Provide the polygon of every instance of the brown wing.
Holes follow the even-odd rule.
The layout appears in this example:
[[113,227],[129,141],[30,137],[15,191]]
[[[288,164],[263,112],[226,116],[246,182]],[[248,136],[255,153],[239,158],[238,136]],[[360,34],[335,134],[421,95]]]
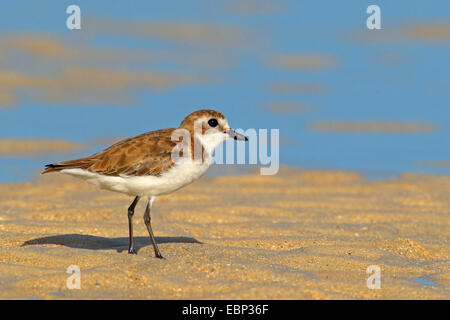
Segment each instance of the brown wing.
[[171,157],[171,152],[176,143],[171,140],[171,136],[173,129],[162,129],[137,136],[120,141],[104,150],[91,156],[79,159],[47,165],[46,168],[42,173],[57,171],[70,168],[78,168],[85,169],[89,171],[111,176],[125,175],[130,176],[157,175],[170,168],[173,164]]

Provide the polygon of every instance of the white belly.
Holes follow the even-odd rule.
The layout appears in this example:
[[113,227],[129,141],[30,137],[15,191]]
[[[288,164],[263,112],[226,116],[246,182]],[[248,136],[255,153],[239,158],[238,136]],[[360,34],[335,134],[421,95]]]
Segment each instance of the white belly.
[[123,193],[132,196],[156,196],[173,192],[201,177],[209,167],[209,161],[201,164],[186,160],[178,163],[166,172],[158,176],[108,176],[95,173],[82,169],[64,169],[59,172],[71,175],[85,180],[89,183],[97,186],[102,189]]

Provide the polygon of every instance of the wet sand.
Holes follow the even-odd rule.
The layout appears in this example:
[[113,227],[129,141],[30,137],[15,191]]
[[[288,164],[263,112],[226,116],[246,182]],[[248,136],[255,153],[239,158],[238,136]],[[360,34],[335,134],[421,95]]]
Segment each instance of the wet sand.
[[[128,231],[126,209],[133,199],[122,195],[95,189],[84,182],[58,174],[43,176],[33,183],[0,184],[0,299],[136,299],[450,299],[450,245],[450,176],[406,174],[394,179],[369,181],[357,173],[328,171],[300,171],[284,168],[277,176],[260,176],[256,171],[240,175],[206,177],[171,195],[156,198],[152,215],[152,225],[165,260],[156,259],[143,222],[144,200],[137,207],[135,217],[135,233],[138,255],[127,255]],[[70,290],[66,287],[67,269],[72,264],[81,268],[81,290]],[[366,268],[374,264],[381,268],[381,289],[368,289]]]

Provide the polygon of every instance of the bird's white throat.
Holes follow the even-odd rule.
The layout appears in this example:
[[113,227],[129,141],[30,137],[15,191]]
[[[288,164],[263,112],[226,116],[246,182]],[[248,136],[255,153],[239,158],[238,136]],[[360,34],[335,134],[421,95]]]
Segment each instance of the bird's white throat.
[[210,132],[206,134],[201,135],[201,134],[196,135],[196,137],[203,147],[208,154],[209,155],[211,155],[214,150],[222,143],[227,139],[228,135],[225,133],[218,131],[214,132]]

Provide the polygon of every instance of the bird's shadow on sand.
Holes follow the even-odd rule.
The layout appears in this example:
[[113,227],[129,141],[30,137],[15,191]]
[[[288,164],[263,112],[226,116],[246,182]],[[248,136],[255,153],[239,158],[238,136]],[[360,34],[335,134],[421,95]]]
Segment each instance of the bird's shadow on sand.
[[[21,247],[33,245],[52,244],[57,245],[61,245],[73,248],[77,248],[95,250],[106,250],[115,249],[117,252],[128,251],[129,239],[128,237],[113,238],[108,238],[90,235],[68,234],[58,235],[38,238],[29,240],[24,242]],[[194,238],[188,237],[156,237],[157,244],[172,243],[195,243],[202,244]],[[134,247],[137,252],[143,247],[152,245],[149,237],[134,237]]]

